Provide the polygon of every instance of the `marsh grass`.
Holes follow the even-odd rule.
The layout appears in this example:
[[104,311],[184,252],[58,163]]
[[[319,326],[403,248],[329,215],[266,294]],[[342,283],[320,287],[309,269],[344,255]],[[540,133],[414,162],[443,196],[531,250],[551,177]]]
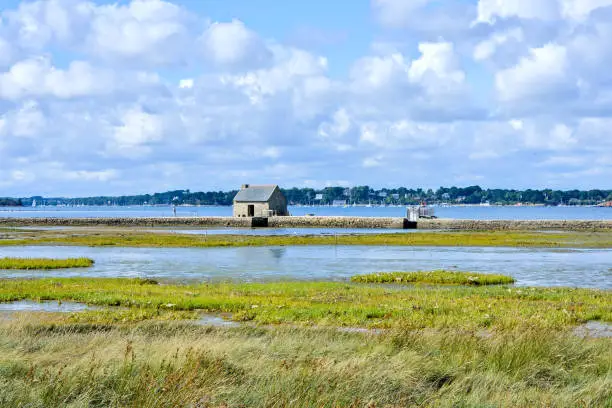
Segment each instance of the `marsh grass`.
[[[0,280],[0,303],[26,299],[72,301],[101,306],[120,306],[134,310],[134,314],[108,311],[106,316],[95,313],[76,313],[66,318],[74,322],[109,322],[154,319],[156,311],[191,312],[198,310],[231,313],[234,320],[268,325],[331,326],[379,328],[441,328],[474,329],[491,328],[503,330],[524,327],[557,329],[579,324],[589,320],[612,321],[612,291],[560,288],[519,288],[503,286],[432,286],[396,287],[385,285],[327,282],[229,283],[195,284],[145,284],[139,279],[105,279],[64,278],[28,280]],[[178,313],[174,318],[191,317]]]
[[73,407],[286,407],[502,407],[607,407],[612,399],[612,348],[607,340],[583,340],[564,332],[529,329],[483,337],[474,332],[450,330],[439,332],[398,329],[379,336],[343,333],[333,330],[288,327],[271,329],[245,327],[235,329],[205,328],[175,323],[146,322],[128,326],[98,325],[48,325],[31,318],[0,325],[0,406]]
[[326,236],[315,235],[309,236],[258,236],[236,235],[192,235],[146,232],[132,230],[109,228],[42,231],[25,231],[15,232],[10,239],[0,239],[0,246],[33,245],[117,246],[128,247],[221,247],[315,245],[378,245],[401,246],[440,246],[463,247],[467,246],[490,247],[548,247],[571,248],[612,248],[612,232],[577,232],[547,233],[520,231],[421,232],[416,233],[376,234]]
[[45,270],[71,268],[84,268],[93,266],[94,262],[92,259],[82,257],[78,258],[59,259],[37,258],[0,258],[0,270]]
[[414,272],[385,272],[359,275],[351,277],[351,282],[362,283],[379,283],[402,284],[415,284],[420,283],[438,285],[469,285],[476,286],[508,284],[513,284],[516,280],[508,276],[496,274],[485,274],[470,272],[449,271],[443,270],[436,271]]

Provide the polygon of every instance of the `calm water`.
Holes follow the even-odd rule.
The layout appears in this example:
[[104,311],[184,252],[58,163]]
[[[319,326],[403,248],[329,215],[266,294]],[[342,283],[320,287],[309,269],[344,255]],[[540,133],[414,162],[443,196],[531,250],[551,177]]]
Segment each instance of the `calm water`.
[[182,248],[100,248],[78,247],[12,247],[0,248],[0,257],[10,256],[23,257],[63,257],[86,256],[94,259],[96,263],[93,268],[50,271],[0,271],[0,276],[5,278],[44,277],[145,277],[182,280],[216,280],[233,279],[249,281],[259,281],[285,279],[314,280],[344,280],[355,274],[383,271],[402,271],[448,269],[507,274],[516,278],[519,285],[588,287],[612,289],[612,250],[600,249],[555,250],[550,249],[408,247],[315,246],[311,247],[262,247],[194,249]]
[[[456,206],[452,207],[435,207],[436,215],[441,218],[470,219],[510,219],[515,220],[534,219],[565,219],[612,220],[612,208],[592,207],[525,207],[509,206],[505,207],[491,206],[481,206],[465,207]],[[28,207],[24,208],[0,207],[0,217],[149,217],[172,216],[172,210],[171,206],[153,207],[107,207]],[[297,215],[314,214],[320,216],[352,216],[375,217],[402,217],[406,215],[405,207],[296,207],[289,207],[290,214]],[[232,216],[232,207],[178,207],[177,216]]]

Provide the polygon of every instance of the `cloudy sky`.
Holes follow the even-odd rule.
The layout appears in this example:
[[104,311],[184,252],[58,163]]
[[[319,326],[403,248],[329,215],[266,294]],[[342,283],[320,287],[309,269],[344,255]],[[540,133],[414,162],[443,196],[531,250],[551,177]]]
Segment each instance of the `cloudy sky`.
[[76,0],[0,1],[0,196],[122,194],[188,188],[193,190],[232,189],[242,183],[279,183],[285,186],[353,185],[430,187],[479,184],[488,187],[539,188],[612,188],[612,0],[167,0],[97,1]]

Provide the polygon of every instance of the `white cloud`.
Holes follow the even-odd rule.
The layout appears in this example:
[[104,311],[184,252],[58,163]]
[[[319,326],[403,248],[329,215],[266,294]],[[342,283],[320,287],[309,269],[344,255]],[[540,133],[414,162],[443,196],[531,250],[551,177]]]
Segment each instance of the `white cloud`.
[[558,0],[479,0],[478,5],[478,22],[494,23],[496,19],[500,18],[502,19],[515,17],[523,19],[542,19],[547,20],[559,18],[559,7]]
[[289,91],[293,91],[305,85],[312,84],[311,79],[316,78],[322,79],[327,69],[327,59],[298,49],[276,46],[272,48],[275,63],[269,68],[256,70],[238,75],[227,75],[222,77],[222,82],[236,87],[243,90],[253,104],[260,104],[265,98]]
[[40,137],[47,124],[47,120],[45,116],[41,111],[38,103],[34,101],[26,101],[20,106],[0,117],[0,135],[5,134],[10,136],[32,138]]
[[494,55],[499,48],[508,43],[513,41],[516,42],[522,42],[524,39],[523,29],[519,28],[515,28],[504,32],[492,34],[490,38],[482,41],[475,46],[473,54],[473,58],[477,61],[481,61],[489,59]]
[[[606,182],[611,139],[612,75],[604,68],[612,64],[612,24],[606,20],[606,1],[563,2],[481,1],[481,20],[492,23],[469,28],[478,6],[464,2],[379,0],[372,3],[382,26],[369,33],[382,46],[348,60],[355,50],[369,48],[359,37],[347,36],[347,44],[329,44],[316,50],[304,50],[273,36],[274,29],[266,30],[266,39],[238,19],[217,24],[170,1],[34,0],[1,12],[0,39],[0,163],[5,174],[15,174],[21,181],[0,181],[2,186],[27,195],[49,190],[50,194],[112,193],[168,188],[226,189],[247,177],[285,185],[366,184],[405,184],[405,173],[414,185],[480,182],[498,185],[536,187],[549,181],[551,165],[570,166],[568,179],[593,184]],[[423,17],[447,14],[455,26]],[[570,178],[581,171],[585,179]]]
[[353,83],[353,88],[357,93],[375,91],[407,81],[409,65],[405,60],[403,55],[399,53],[394,53],[390,55],[380,56],[364,57],[355,63],[351,70],[351,76]]
[[187,78],[185,79],[181,79],[179,82],[179,88],[182,89],[192,89],[194,86],[195,82],[193,78]]
[[608,7],[612,5],[612,0],[479,0],[478,5],[478,22],[493,23],[498,19],[516,18],[523,19],[555,20],[564,19],[575,21],[583,21],[594,11],[603,8]]
[[403,120],[392,122],[366,122],[361,125],[360,134],[360,141],[364,144],[390,150],[404,149],[430,148],[443,145],[449,140],[453,131],[453,125],[421,123]]
[[348,133],[351,127],[351,120],[349,115],[346,110],[347,109],[342,108],[335,112],[332,119],[333,119],[331,123],[327,122],[323,123],[319,126],[318,135],[324,138],[340,138]]
[[110,153],[131,158],[136,158],[147,155],[151,150],[153,144],[161,141],[164,135],[163,119],[154,114],[148,113],[138,107],[127,110],[121,114],[121,124],[115,127],[112,137],[112,141],[109,147]]
[[113,91],[114,82],[112,74],[106,71],[93,68],[88,62],[78,61],[71,62],[67,70],[61,70],[53,67],[47,58],[36,58],[19,62],[12,66],[8,72],[0,75],[0,99],[14,100],[34,96],[51,96],[59,98],[68,98],[98,94],[109,93]]
[[465,79],[465,73],[460,69],[458,61],[454,52],[453,44],[446,42],[438,43],[423,43],[419,44],[420,58],[412,62],[408,71],[409,80],[413,83],[422,85],[429,94],[439,94],[452,93],[461,88]]
[[503,101],[511,102],[529,98],[553,96],[568,86],[575,86],[575,84],[568,84],[568,59],[566,47],[555,44],[548,44],[540,48],[531,49],[528,57],[522,58],[516,66],[497,72],[495,79],[495,83],[499,98]]
[[272,54],[263,41],[256,33],[246,27],[244,23],[238,20],[233,20],[228,23],[213,23],[206,31],[202,37],[202,41],[205,55],[215,63],[222,66],[239,67],[256,67],[260,65],[265,64],[272,58]]
[[7,22],[7,30],[13,33],[19,46],[29,50],[39,50],[51,44],[58,44],[71,47],[85,53],[112,60],[143,64],[173,64],[183,60],[190,47],[195,41],[189,39],[191,16],[182,8],[170,2],[159,0],[132,0],[124,5],[116,4],[100,5],[84,0],[40,0],[29,2],[23,2],[16,10],[4,12]]
[[562,13],[566,18],[583,21],[594,11],[598,9],[612,6],[612,0],[560,0],[561,4]]

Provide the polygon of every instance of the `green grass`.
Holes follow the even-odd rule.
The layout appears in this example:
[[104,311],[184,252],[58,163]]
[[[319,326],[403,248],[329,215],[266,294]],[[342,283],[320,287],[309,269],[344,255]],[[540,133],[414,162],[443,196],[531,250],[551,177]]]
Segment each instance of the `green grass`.
[[71,268],[82,268],[91,267],[94,263],[93,259],[85,258],[52,259],[42,258],[10,258],[0,258],[0,270],[45,270]]
[[[136,279],[104,279],[65,278],[32,280],[0,280],[0,302],[28,299],[37,301],[46,300],[75,301],[94,305],[127,307],[130,312],[124,310],[110,311],[103,315],[96,313],[76,313],[65,318],[73,322],[107,322],[141,320],[155,317],[157,312],[189,312],[197,310],[233,313],[233,320],[268,325],[329,326],[420,329],[424,328],[474,330],[478,329],[513,330],[519,327],[534,327],[553,330],[573,326],[589,320],[612,321],[612,292],[603,290],[556,288],[519,288],[503,286],[434,286],[396,287],[333,282],[225,283],[201,284],[168,284],[158,285]],[[179,318],[193,316],[188,314],[174,317]]]
[[484,336],[476,332],[449,330],[440,332],[396,330],[378,336],[339,332],[335,330],[296,328],[249,328],[226,329],[196,327],[188,324],[148,322],[125,326],[76,324],[51,325],[32,315],[0,324],[0,406],[7,407],[379,407],[609,407],[612,400],[612,349],[609,339],[583,340],[567,332],[528,329]]
[[439,271],[421,272],[400,272],[376,273],[353,276],[350,280],[357,283],[380,283],[403,284],[410,284],[421,283],[439,285],[471,285],[475,286],[488,285],[511,284],[515,282],[514,278],[508,276],[495,274],[483,274],[471,272],[465,272],[438,270]]
[[546,247],[569,248],[612,248],[612,232],[577,232],[547,233],[520,231],[479,231],[457,232],[427,232],[325,236],[257,236],[235,235],[194,235],[146,232],[135,230],[109,228],[88,228],[64,230],[42,231],[23,230],[12,232],[8,238],[0,238],[0,246],[49,245],[148,247],[224,247],[306,245],[382,245],[405,246],[466,246],[489,247]]

